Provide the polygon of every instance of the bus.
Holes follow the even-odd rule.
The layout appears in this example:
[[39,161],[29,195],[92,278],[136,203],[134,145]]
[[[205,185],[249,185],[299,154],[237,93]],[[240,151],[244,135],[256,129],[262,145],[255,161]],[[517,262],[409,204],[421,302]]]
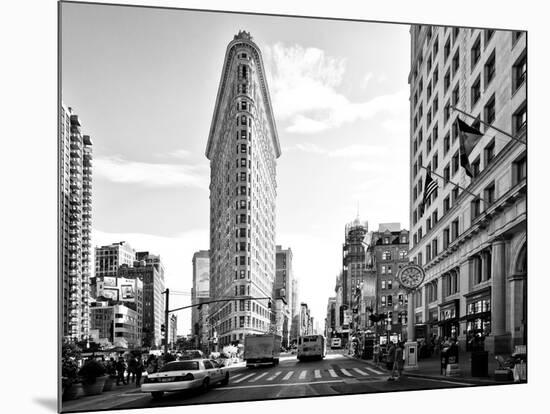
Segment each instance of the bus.
[[341,338],[335,337],[334,336],[331,340],[331,349],[340,349],[342,345],[341,340]]
[[304,336],[298,338],[297,355],[297,360],[302,361],[308,359],[317,359],[322,360],[326,355],[326,343],[324,335],[308,335]]

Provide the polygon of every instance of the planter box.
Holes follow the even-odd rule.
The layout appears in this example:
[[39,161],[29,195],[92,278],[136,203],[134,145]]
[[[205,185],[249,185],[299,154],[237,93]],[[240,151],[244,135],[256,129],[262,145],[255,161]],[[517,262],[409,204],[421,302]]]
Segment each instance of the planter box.
[[82,387],[84,395],[97,395],[102,393],[105,383],[108,377],[109,376],[104,376],[96,378],[95,382],[90,384],[84,382],[82,383]]

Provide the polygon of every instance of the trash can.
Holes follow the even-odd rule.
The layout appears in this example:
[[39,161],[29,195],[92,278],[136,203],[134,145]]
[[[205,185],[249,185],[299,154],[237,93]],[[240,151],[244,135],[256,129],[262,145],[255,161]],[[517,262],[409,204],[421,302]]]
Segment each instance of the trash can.
[[488,377],[488,351],[473,351],[471,354],[471,377]]

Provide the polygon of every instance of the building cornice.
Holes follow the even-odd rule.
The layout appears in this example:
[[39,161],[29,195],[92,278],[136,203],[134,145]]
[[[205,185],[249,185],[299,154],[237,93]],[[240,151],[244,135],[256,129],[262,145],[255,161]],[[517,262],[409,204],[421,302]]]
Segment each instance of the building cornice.
[[261,54],[259,47],[252,41],[250,36],[243,37],[239,34],[229,44],[226,51],[221,79],[219,86],[211,125],[205,154],[208,159],[211,159],[212,153],[214,147],[215,135],[220,125],[219,120],[220,113],[223,96],[230,75],[231,63],[237,46],[242,45],[248,46],[251,50],[257,63],[257,71],[263,99],[266,109],[266,113],[271,132],[276,159],[281,155],[281,150],[269,92],[265,75],[265,71]]

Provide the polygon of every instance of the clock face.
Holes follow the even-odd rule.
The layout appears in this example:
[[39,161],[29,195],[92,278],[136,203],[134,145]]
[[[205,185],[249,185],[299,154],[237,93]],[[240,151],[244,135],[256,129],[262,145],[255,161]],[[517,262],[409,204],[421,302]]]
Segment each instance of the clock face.
[[409,264],[404,267],[399,271],[398,278],[401,284],[406,288],[413,289],[419,286],[422,282],[424,278],[424,270],[420,266],[413,264]]

